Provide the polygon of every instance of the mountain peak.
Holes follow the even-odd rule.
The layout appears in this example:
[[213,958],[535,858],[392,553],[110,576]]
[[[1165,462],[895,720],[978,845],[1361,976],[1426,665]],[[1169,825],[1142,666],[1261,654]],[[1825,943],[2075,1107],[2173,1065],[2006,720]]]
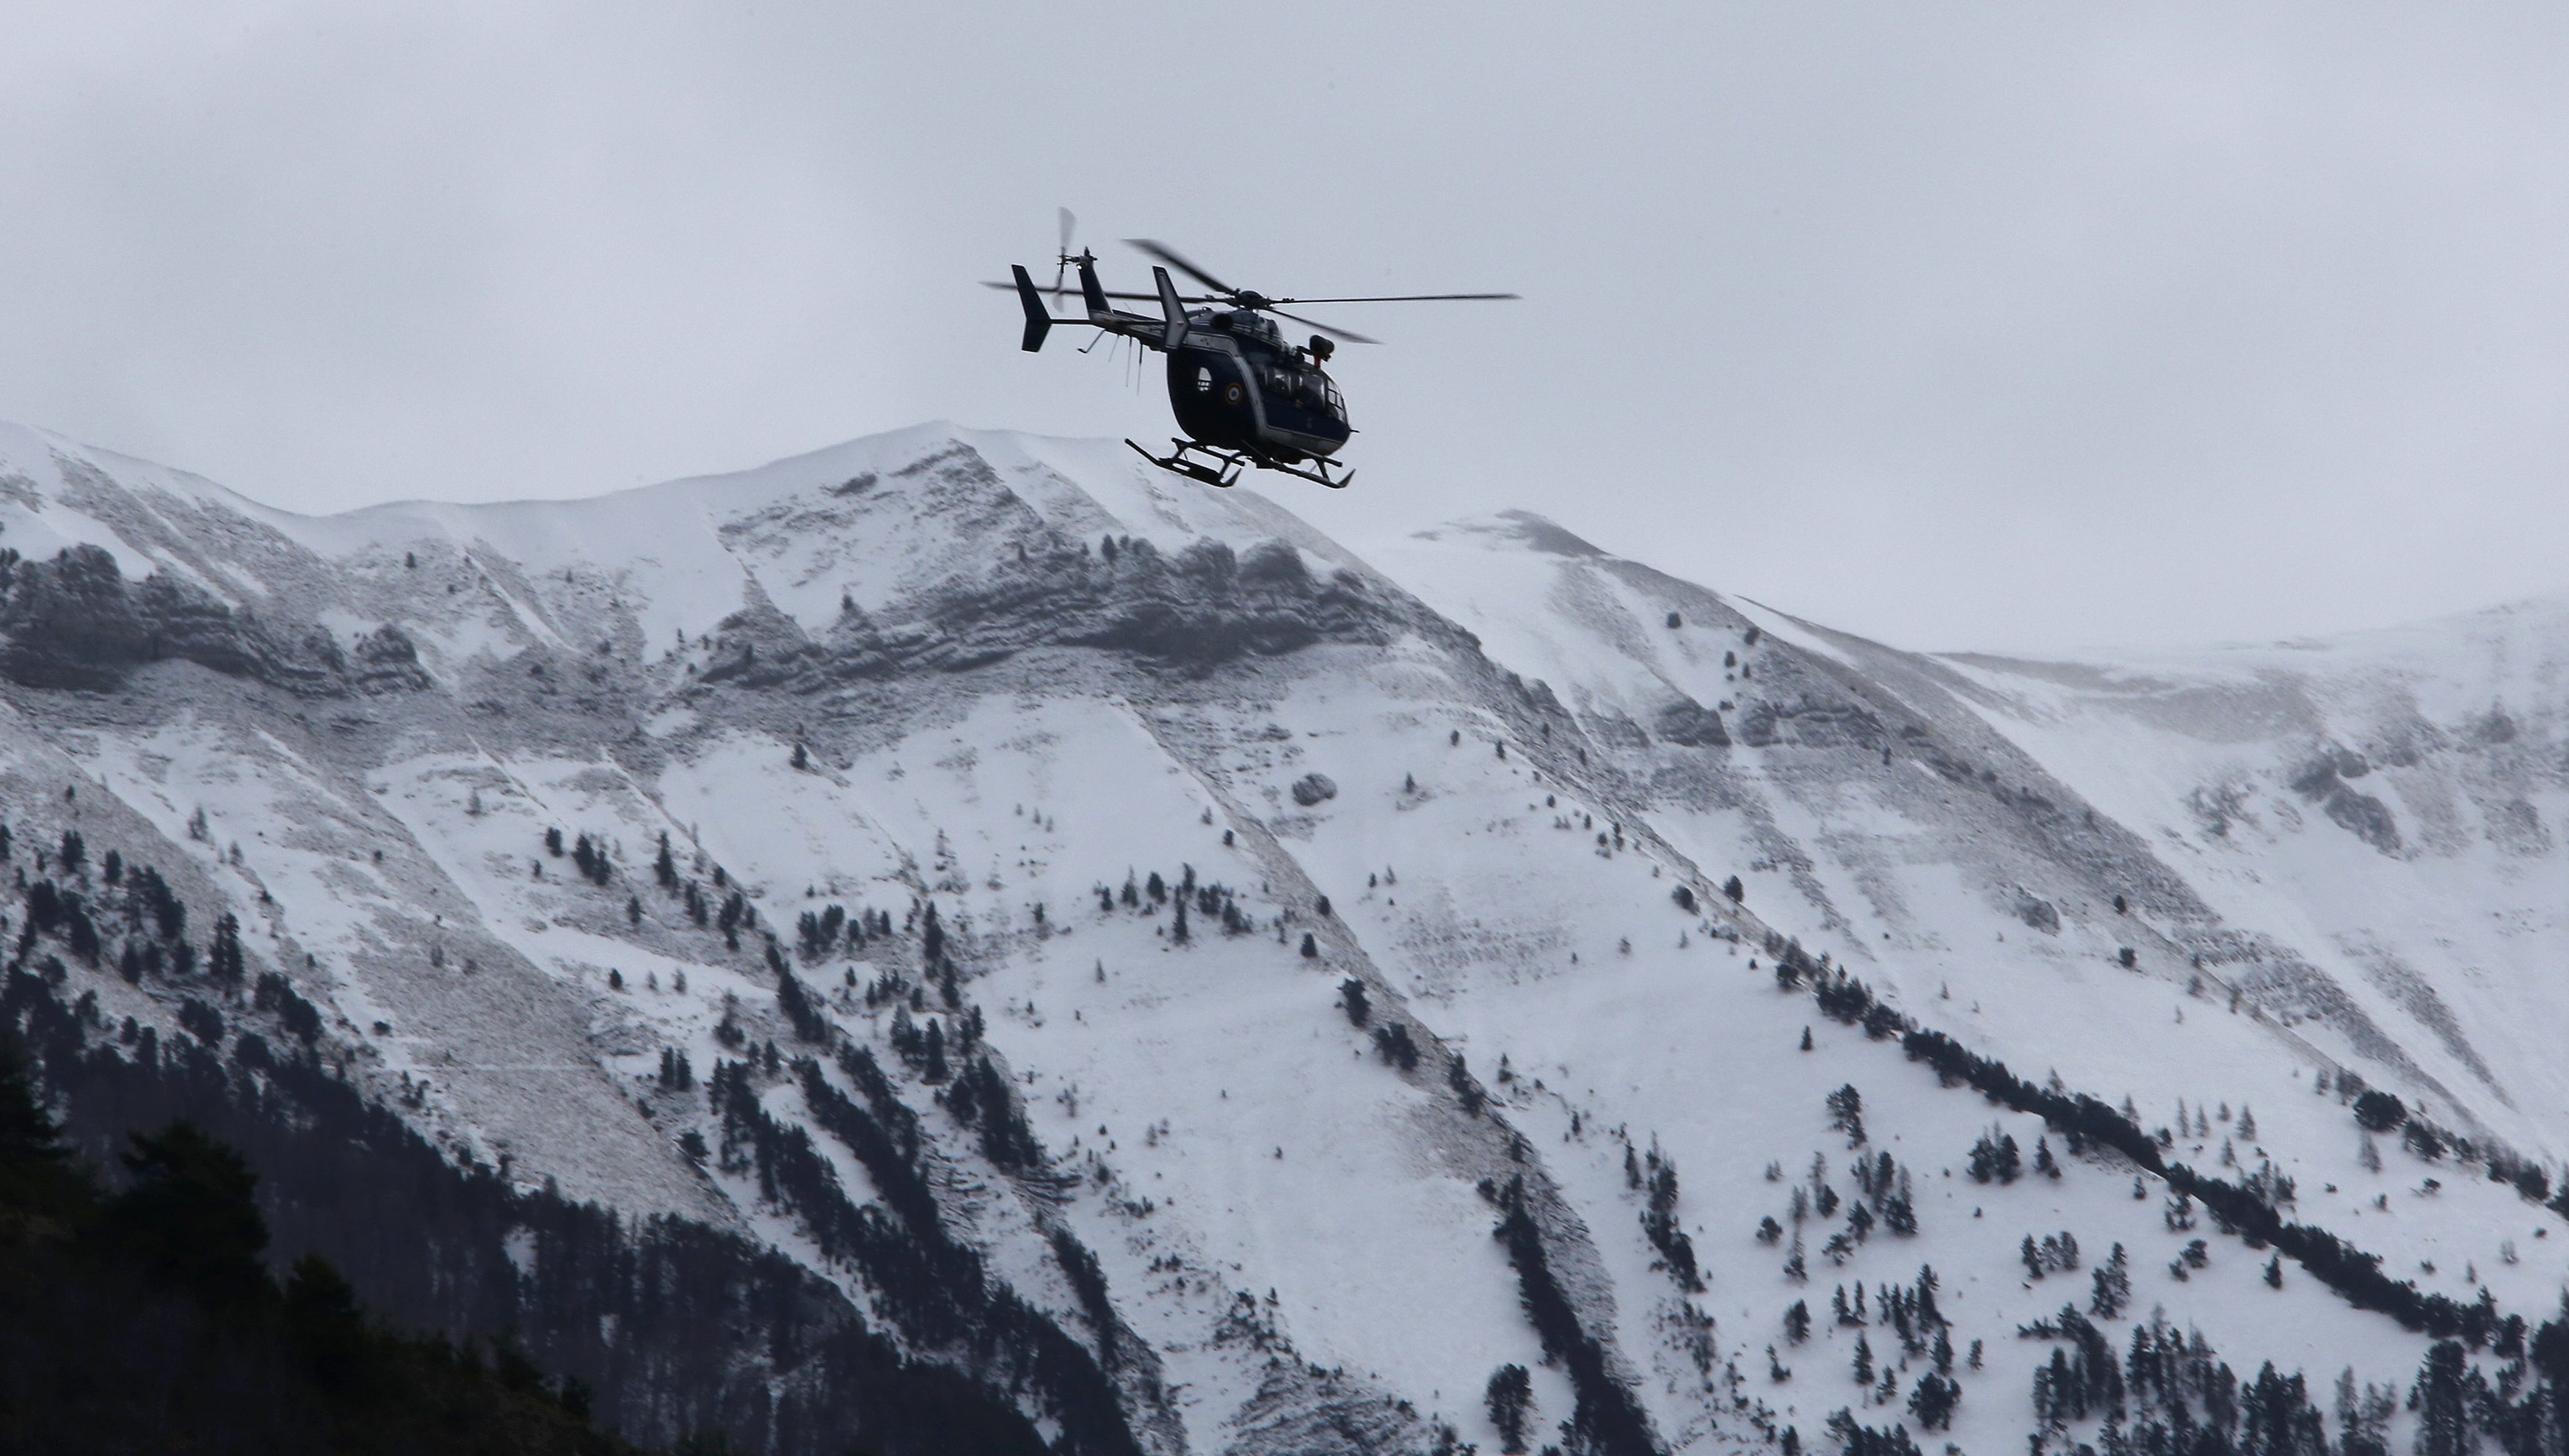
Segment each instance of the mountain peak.
[[1488,546],[1509,545],[1557,555],[1601,557],[1610,554],[1537,513],[1509,508],[1482,516],[1462,518],[1413,533],[1411,539],[1429,542],[1474,543]]
[[[1920,656],[1841,637],[1614,555],[1528,511],[1441,525],[1356,558],[1266,498],[1178,483],[1122,448],[934,424],[598,499],[290,516],[24,431],[0,439],[0,801],[28,888],[3,909],[22,948],[7,1007],[59,1001],[36,1042],[74,1106],[99,1077],[240,1079],[244,1119],[281,1086],[354,1099],[517,1191],[718,1229],[808,1282],[814,1306],[899,1346],[872,1370],[938,1368],[1063,1433],[1057,1449],[1166,1456],[1499,1448],[1513,1423],[1635,1456],[1815,1436],[1828,1409],[1903,1405],[1818,1383],[1876,1356],[1930,1393],[1928,1306],[1972,1349],[1937,1436],[1996,1451],[2060,1415],[2040,1327],[2109,1261],[2234,1363],[2404,1382],[2426,1350],[2424,1300],[2545,1315],[2569,1263],[2520,1194],[2569,1150],[2554,971],[2569,948],[2569,674],[2539,612],[2504,612],[2504,633],[2414,632],[2399,656],[2285,652],[2146,674]],[[510,1299],[586,1294],[499,1214],[475,1229]],[[598,1310],[508,1306],[505,1320],[570,1360],[597,1359]],[[632,1378],[599,1394],[632,1431],[731,1398]],[[679,1380],[748,1366],[662,1343],[628,1364]],[[1811,1290],[1842,1279],[1893,1303],[1811,1320]],[[718,1325],[632,1320],[616,1336],[683,1343]],[[2343,1242],[2264,1240],[2258,1209]],[[2232,1189],[2200,1231],[2184,1190]]]

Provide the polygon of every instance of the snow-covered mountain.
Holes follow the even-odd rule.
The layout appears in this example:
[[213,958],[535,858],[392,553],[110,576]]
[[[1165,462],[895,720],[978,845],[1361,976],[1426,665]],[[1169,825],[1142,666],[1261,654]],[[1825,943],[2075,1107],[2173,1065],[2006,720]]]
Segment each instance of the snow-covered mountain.
[[[982,1381],[1066,1449],[1387,1451],[1509,1444],[1493,1372],[1524,1368],[1528,1444],[1668,1452],[1890,1432],[1976,1451],[2089,1439],[2126,1390],[2062,1397],[2112,1249],[2133,1293],[2092,1318],[2114,1366],[2156,1307],[2205,1369],[2304,1371],[2335,1440],[2431,1426],[2434,1412],[2366,1415],[2366,1382],[2407,1391],[2433,1338],[2455,1332],[2509,1400],[2528,1388],[2521,1329],[2559,1311],[2568,1244],[2543,1200],[2569,1148],[2569,601],[2337,640],[2078,664],[1903,653],[1669,577],[1514,512],[1355,553],[1253,492],[1212,493],[1152,472],[1119,447],[930,426],[752,470],[559,505],[387,507],[318,520],[268,510],[193,476],[0,428],[0,801],[22,878],[17,962],[121,1047],[225,1043],[299,1000],[320,1011],[309,1057],[448,1151],[540,1195],[730,1232],[786,1255],[908,1358]],[[928,1318],[895,1246],[962,1257],[1011,1324]],[[109,848],[196,909],[184,932],[161,934]],[[243,973],[227,980],[185,961],[220,913],[237,917]],[[106,929],[77,947],[37,891],[84,896]],[[2379,1266],[2238,1215],[2224,1189]],[[833,1449],[840,1435],[755,1428],[775,1449]],[[1963,1086],[1945,1046],[2017,1079]],[[2324,1396],[2343,1369],[2360,1392],[2344,1416]],[[2120,1132],[2060,1112],[2082,1093]]]

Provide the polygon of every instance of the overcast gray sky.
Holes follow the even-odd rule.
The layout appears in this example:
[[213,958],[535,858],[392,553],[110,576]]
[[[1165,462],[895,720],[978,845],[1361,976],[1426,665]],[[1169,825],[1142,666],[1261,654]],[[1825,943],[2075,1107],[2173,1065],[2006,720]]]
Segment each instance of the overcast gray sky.
[[1353,543],[1465,514],[1523,506],[1668,570],[1907,646],[2035,649],[2318,633],[2569,590],[2569,10],[2458,5],[1068,5],[185,3],[0,4],[0,415],[193,470],[278,506],[320,512],[402,497],[552,497],[735,468],[928,418],[1062,434],[1166,438],[1160,377],[1107,354],[1018,353],[1013,300],[971,284],[1050,257],[1055,204],[1076,208],[1114,283],[1148,282],[1120,236],[1165,237],[1235,282],[1274,292],[1521,290],[1523,303],[1339,308],[1324,314],[1389,342],[1341,352],[1356,489],[1266,488]]

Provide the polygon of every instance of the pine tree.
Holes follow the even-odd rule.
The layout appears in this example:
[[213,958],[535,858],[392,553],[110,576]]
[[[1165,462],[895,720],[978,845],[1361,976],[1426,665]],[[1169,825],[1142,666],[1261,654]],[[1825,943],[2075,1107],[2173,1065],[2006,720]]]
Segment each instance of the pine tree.
[[1798,1299],[1785,1312],[1783,1323],[1788,1342],[1798,1345],[1807,1338],[1812,1320],[1806,1300]]
[[2415,1456],[2467,1456],[2472,1444],[2469,1424],[2470,1382],[2465,1350],[2457,1341],[2446,1339],[2432,1344],[2410,1393],[2407,1405],[2418,1413]]
[[346,1393],[360,1381],[366,1354],[365,1322],[352,1287],[326,1258],[309,1252],[295,1262],[284,1288],[283,1317],[290,1336],[312,1366],[318,1383],[334,1393]]
[[2128,1304],[2131,1294],[2126,1251],[2120,1243],[2115,1243],[2107,1263],[2093,1270],[2091,1277],[2093,1287],[2089,1304],[2089,1313],[2101,1318],[2118,1318]]
[[153,1281],[187,1290],[217,1307],[251,1304],[271,1289],[261,1260],[269,1235],[253,1197],[257,1177],[238,1153],[212,1139],[192,1123],[182,1120],[156,1135],[133,1134],[131,1149],[122,1157],[132,1182],[105,1210],[105,1228],[116,1243],[131,1253],[140,1271]]
[[245,972],[245,960],[238,936],[238,922],[235,916],[226,911],[216,922],[207,958],[207,974],[218,982],[228,986],[239,984]]
[[1942,1430],[1948,1428],[1962,1393],[1960,1385],[1942,1373],[1931,1372],[1921,1377],[1912,1394],[1909,1408],[1924,1430]]
[[1339,987],[1340,995],[1340,1004],[1352,1025],[1362,1028],[1369,1018],[1369,1001],[1365,987],[1361,980],[1350,977],[1342,980]]
[[1858,1385],[1870,1386],[1875,1378],[1875,1368],[1873,1355],[1866,1333],[1859,1332],[1853,1356],[1853,1378]]
[[32,1080],[6,1040],[0,1040],[0,1210],[25,1213],[39,1219],[68,1220],[88,1201],[88,1191],[59,1128],[37,1095]]
[[944,957],[946,938],[940,917],[932,901],[925,906],[921,918],[920,939],[920,954],[922,963],[930,967],[934,966]]
[[1860,1092],[1849,1083],[1827,1095],[1826,1103],[1830,1116],[1829,1124],[1832,1130],[1846,1134],[1850,1149],[1862,1146],[1867,1141],[1862,1118],[1862,1100]]
[[1525,1439],[1526,1422],[1532,1397],[1529,1372],[1520,1364],[1502,1364],[1493,1373],[1486,1386],[1485,1397],[1491,1424],[1500,1432],[1504,1456],[1521,1456],[1527,1449]]
[[1404,1071],[1415,1070],[1419,1056],[1418,1049],[1406,1029],[1406,1025],[1397,1021],[1375,1026],[1373,1036],[1377,1052],[1386,1065],[1395,1065]]

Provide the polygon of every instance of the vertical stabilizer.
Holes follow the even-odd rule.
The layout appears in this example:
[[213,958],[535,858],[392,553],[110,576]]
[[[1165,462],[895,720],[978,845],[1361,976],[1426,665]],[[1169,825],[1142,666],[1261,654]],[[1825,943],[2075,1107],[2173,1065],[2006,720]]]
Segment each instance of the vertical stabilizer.
[[1096,273],[1092,259],[1084,253],[1076,260],[1084,303],[1092,321],[1102,322],[1111,316],[1110,307]]
[[1169,350],[1175,350],[1184,339],[1188,327],[1186,310],[1165,267],[1154,266],[1154,278],[1164,313],[1164,333],[1162,348]]
[[1024,352],[1037,352],[1042,347],[1052,322],[1041,298],[1023,265],[1011,265],[1016,288],[1026,318],[1021,343]]

